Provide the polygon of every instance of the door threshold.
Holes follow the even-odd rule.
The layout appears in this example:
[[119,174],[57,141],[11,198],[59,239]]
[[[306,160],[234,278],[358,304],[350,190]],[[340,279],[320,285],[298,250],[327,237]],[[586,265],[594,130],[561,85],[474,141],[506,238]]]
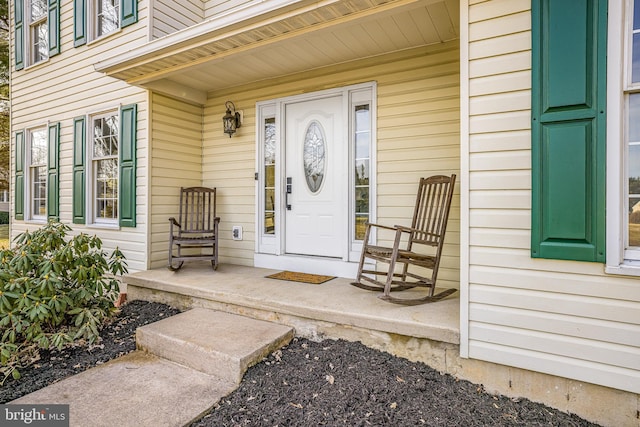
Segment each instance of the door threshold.
[[356,277],[358,268],[358,262],[348,262],[341,259],[325,257],[316,257],[288,254],[283,255],[263,254],[256,253],[254,256],[254,267],[263,268],[294,271],[315,274],[328,275],[352,279]]

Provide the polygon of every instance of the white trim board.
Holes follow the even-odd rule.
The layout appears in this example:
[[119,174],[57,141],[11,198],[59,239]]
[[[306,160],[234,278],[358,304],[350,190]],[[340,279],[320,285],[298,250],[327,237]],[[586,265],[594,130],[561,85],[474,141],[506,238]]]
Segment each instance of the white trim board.
[[353,262],[346,262],[338,259],[318,257],[312,257],[288,255],[254,254],[254,266],[260,268],[265,268],[279,270],[285,270],[296,271],[313,274],[329,275],[352,279],[356,277],[359,263]]

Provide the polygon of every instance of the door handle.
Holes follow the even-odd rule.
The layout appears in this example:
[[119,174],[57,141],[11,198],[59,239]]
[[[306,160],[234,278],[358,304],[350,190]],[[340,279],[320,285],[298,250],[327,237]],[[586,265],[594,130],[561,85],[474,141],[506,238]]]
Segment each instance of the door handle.
[[290,211],[292,207],[289,201],[289,197],[292,193],[292,177],[287,177],[286,180],[286,209]]

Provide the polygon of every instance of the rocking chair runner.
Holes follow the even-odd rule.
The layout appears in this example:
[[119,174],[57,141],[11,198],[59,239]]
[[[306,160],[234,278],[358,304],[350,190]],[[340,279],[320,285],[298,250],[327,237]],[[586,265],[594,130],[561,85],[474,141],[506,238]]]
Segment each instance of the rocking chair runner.
[[[456,176],[454,173],[451,177],[440,175],[425,178],[421,178],[411,227],[396,226],[392,227],[369,223],[366,227],[363,247],[356,281],[351,284],[362,289],[384,292],[379,298],[389,302],[407,305],[414,305],[438,301],[456,291],[458,289],[449,289],[434,295],[436,281]],[[392,247],[372,245],[369,241],[373,227],[395,233]],[[420,287],[428,289],[428,295],[420,298],[399,298],[391,295],[391,291],[400,291]],[[367,258],[379,263],[388,265],[387,270],[365,270],[365,262]],[[403,235],[409,237],[405,246],[401,244]],[[376,276],[384,276],[384,280],[378,280]],[[400,266],[401,270],[396,272],[396,266]]]
[[[169,270],[178,271],[186,260],[210,260],[214,270],[218,268],[218,226],[220,218],[216,216],[216,188],[190,187],[181,189],[178,221],[174,217],[169,218],[170,226],[169,249]],[[183,254],[182,249],[201,249],[192,253]],[[174,265],[175,260],[178,264]]]

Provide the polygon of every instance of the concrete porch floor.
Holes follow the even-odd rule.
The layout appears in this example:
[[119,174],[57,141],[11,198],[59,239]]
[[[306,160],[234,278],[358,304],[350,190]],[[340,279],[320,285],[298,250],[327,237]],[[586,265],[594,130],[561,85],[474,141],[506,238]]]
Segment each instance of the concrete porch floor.
[[391,334],[459,345],[459,298],[457,293],[438,302],[414,306],[404,306],[388,303],[377,298],[378,293],[362,290],[349,285],[350,279],[339,278],[317,285],[277,280],[264,277],[279,270],[274,270],[227,264],[220,265],[217,271],[213,271],[209,263],[186,263],[180,271],[173,272],[165,268],[134,273],[125,277],[128,299],[140,299],[167,303],[181,308],[200,307],[211,308],[285,324],[294,327],[297,335],[312,338],[345,338],[345,330],[351,330],[356,334]]
[[414,361],[420,361],[441,372],[478,384],[486,391],[516,398],[524,397],[582,417],[602,425],[640,427],[640,420],[636,417],[638,405],[637,395],[573,380],[460,356],[459,292],[436,303],[413,306],[400,306],[379,300],[376,293],[362,290],[349,285],[350,279],[339,278],[317,285],[282,281],[264,277],[279,270],[223,264],[214,272],[209,263],[187,263],[180,272],[172,272],[165,268],[135,273],[125,277],[128,300],[137,299],[167,303],[182,309],[202,307],[282,324],[294,328],[296,336],[319,340],[327,338],[359,341],[368,346]]

